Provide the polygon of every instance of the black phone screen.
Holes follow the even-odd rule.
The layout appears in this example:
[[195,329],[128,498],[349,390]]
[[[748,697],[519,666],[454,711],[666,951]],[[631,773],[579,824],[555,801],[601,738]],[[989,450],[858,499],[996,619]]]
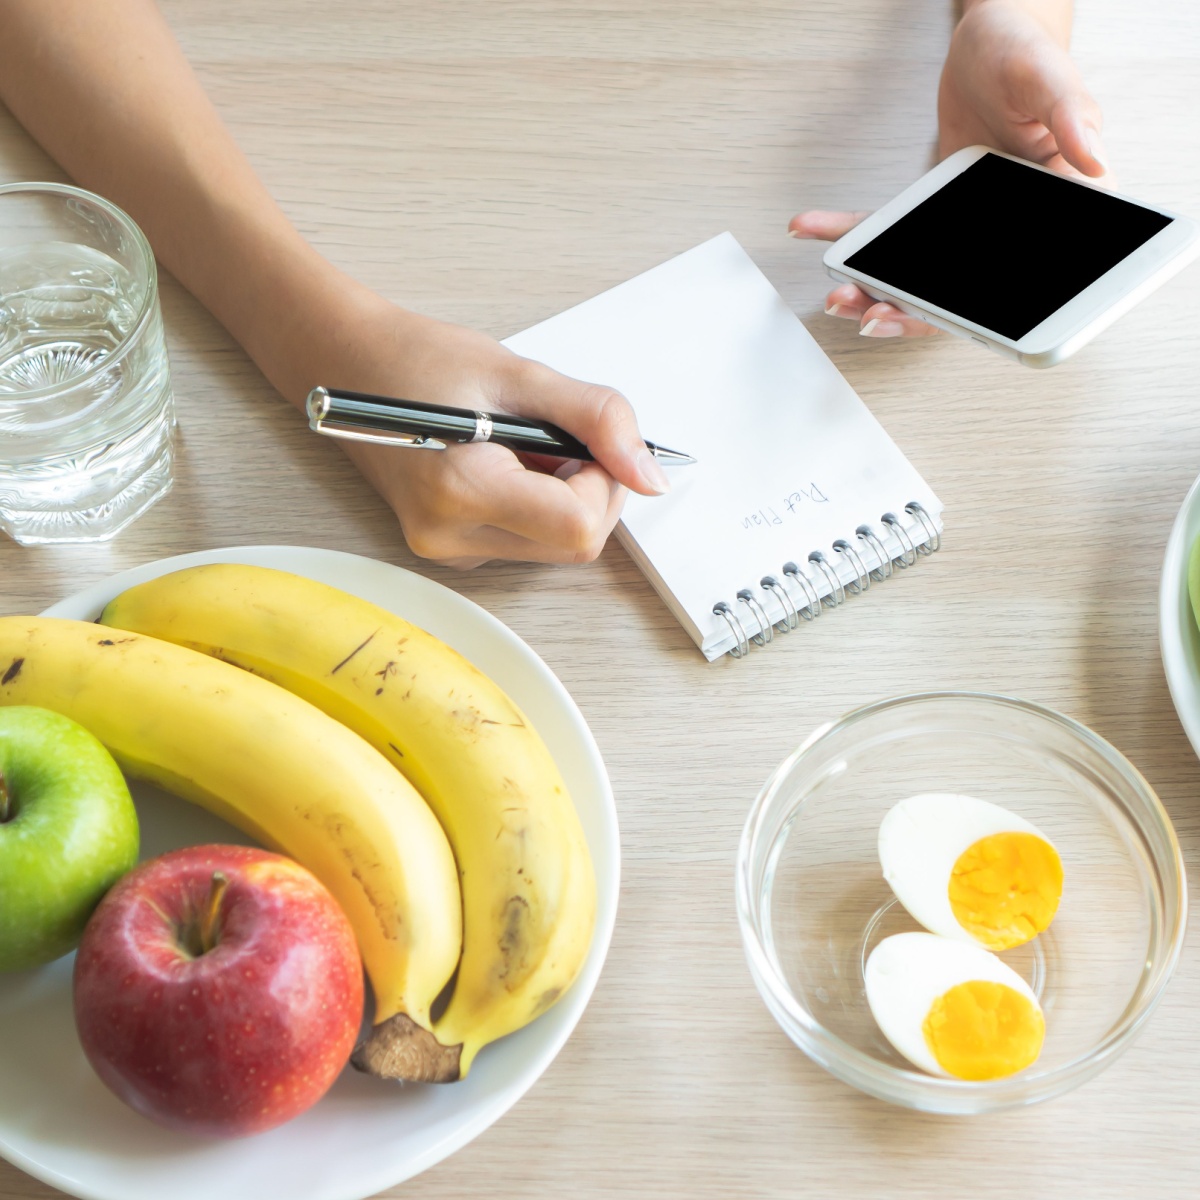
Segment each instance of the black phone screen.
[[844,261],[846,266],[1016,342],[1170,223],[1172,218],[1128,201],[993,154],[986,154]]

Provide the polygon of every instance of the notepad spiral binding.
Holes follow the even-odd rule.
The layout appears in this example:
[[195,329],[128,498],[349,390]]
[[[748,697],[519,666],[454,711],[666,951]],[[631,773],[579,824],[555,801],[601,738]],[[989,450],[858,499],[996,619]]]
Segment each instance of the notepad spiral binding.
[[[832,589],[824,595],[795,561],[784,564],[782,574],[797,585],[806,603],[800,607],[783,582],[771,575],[763,576],[759,585],[764,593],[774,596],[785,614],[782,620],[772,622],[762,602],[751,588],[740,589],[735,598],[745,609],[737,612],[726,600],[715,604],[712,611],[727,622],[736,642],[728,652],[733,658],[743,658],[749,651],[751,641],[760,646],[773,640],[774,634],[789,632],[799,626],[801,619],[811,621],[821,614],[823,607],[839,607],[849,596],[866,591],[873,580],[881,582],[892,575],[894,565],[906,570],[920,558],[940,550],[941,536],[936,524],[921,504],[913,500],[903,509],[918,521],[926,536],[916,542],[893,512],[884,513],[880,519],[901,545],[899,553],[890,553],[871,525],[859,525],[854,534],[861,545],[858,549],[845,539],[834,541],[831,549],[856,573],[853,581],[843,582],[833,562],[819,549],[809,553],[807,560]],[[866,549],[878,563],[869,568],[859,551]],[[757,632],[750,632],[742,618],[744,613],[753,619]]]

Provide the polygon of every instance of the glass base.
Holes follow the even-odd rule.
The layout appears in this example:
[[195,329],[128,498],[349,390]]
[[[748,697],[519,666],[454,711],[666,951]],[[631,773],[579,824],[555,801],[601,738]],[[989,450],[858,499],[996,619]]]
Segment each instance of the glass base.
[[45,510],[23,511],[6,510],[0,517],[0,529],[22,546],[102,542],[111,539],[170,491],[172,484],[172,447],[168,436],[162,453],[151,466],[124,490],[104,503],[86,509],[65,511]]

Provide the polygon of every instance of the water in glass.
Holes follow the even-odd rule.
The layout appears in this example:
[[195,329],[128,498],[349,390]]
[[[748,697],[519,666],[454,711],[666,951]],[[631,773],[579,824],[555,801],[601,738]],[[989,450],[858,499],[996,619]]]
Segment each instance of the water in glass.
[[22,543],[96,540],[111,537],[168,490],[171,477],[173,410],[167,358],[157,297],[147,306],[147,287],[156,291],[154,279],[140,278],[103,250],[87,245],[51,240],[0,248],[0,528]]

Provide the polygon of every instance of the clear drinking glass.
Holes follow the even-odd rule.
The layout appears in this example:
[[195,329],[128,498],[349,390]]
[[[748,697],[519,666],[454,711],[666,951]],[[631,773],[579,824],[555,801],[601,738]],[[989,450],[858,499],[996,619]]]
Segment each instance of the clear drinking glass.
[[96,541],[110,538],[166,493],[171,484],[174,413],[153,253],[143,233],[125,213],[102,198],[70,186],[46,183],[0,185],[0,529],[22,544]]

